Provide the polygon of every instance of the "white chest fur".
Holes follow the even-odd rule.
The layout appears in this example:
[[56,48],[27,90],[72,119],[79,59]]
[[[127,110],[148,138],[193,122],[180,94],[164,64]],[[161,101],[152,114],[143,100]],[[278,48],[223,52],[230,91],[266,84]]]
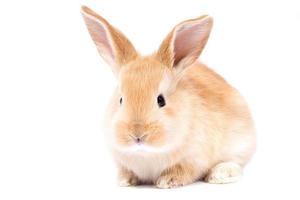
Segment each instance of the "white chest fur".
[[122,154],[122,156],[117,156],[118,158],[117,159],[120,164],[128,169],[132,171],[137,175],[140,180],[147,182],[155,181],[160,175],[162,172],[173,164],[174,163],[169,160],[167,163],[166,155],[164,155],[157,153],[159,154],[125,154],[127,155]]

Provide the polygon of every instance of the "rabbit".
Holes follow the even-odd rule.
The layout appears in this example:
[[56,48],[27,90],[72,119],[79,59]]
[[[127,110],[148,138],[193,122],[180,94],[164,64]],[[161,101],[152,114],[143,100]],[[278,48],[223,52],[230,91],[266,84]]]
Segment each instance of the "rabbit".
[[108,64],[117,78],[118,84],[107,109],[105,127],[109,146],[118,170],[118,177],[120,186],[133,186],[141,184],[152,184],[159,188],[174,188],[200,181],[211,183],[220,184],[235,182],[241,178],[243,168],[248,162],[255,151],[256,141],[254,123],[246,103],[242,96],[219,75],[197,60],[201,53],[209,37],[213,23],[212,17],[205,15],[197,18],[184,21],[175,26],[163,41],[158,50],[151,55],[143,56],[138,53],[130,41],[118,30],[102,17],[87,7],[82,5],[81,12],[89,32],[96,46],[99,53]]

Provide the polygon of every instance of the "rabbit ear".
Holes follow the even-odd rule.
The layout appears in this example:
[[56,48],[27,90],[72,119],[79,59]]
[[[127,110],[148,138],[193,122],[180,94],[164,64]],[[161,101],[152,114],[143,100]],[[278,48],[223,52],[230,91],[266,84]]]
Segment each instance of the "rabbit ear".
[[209,37],[213,22],[212,18],[208,16],[202,16],[195,19],[185,21],[177,25],[168,35],[162,43],[156,55],[159,60],[164,64],[169,67],[175,68],[175,70],[181,71],[186,67],[194,63],[199,56],[203,49]]
[[118,72],[121,66],[135,59],[138,55],[135,49],[131,43],[121,32],[116,29],[111,25],[103,18],[99,15],[87,7],[83,6],[82,5],[81,12],[89,32],[92,38],[95,43],[99,53],[107,63],[113,67],[113,72]]

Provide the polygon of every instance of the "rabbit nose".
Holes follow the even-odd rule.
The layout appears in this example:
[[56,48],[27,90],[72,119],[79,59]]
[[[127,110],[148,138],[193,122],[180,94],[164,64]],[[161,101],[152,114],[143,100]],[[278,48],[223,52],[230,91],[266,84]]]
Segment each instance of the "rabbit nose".
[[145,138],[146,135],[139,136],[131,135],[130,136],[133,140],[134,142],[140,144],[138,143],[142,143]]
[[136,143],[140,143],[141,141],[141,137],[140,139],[139,137],[135,139],[135,141]]

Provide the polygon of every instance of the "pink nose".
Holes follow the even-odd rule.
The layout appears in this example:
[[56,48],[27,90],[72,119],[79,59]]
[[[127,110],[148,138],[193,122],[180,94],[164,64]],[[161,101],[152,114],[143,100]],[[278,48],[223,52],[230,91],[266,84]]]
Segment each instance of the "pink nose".
[[140,143],[141,141],[141,137],[140,139],[139,137],[135,139],[135,141],[136,143]]
[[146,135],[139,136],[131,135],[130,136],[133,140],[134,142],[140,144],[138,143],[142,143],[146,136]]

